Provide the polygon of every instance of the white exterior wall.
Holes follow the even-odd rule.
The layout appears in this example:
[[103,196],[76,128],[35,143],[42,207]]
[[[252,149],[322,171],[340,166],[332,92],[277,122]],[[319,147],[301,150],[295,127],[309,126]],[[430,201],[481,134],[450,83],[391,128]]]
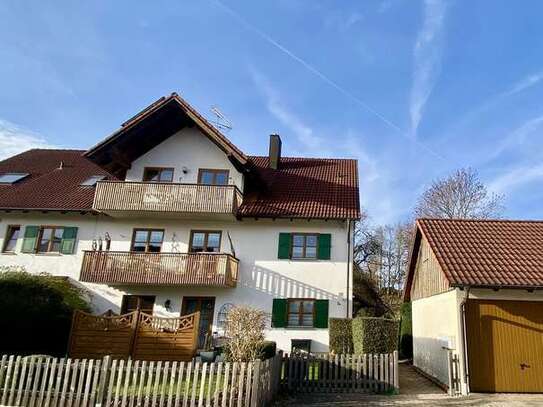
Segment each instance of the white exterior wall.
[[[184,128],[134,161],[126,176],[126,181],[142,181],[145,167],[169,167],[174,168],[173,182],[186,183],[197,183],[198,177],[198,169],[202,168],[209,169],[220,169],[229,170],[229,184],[235,185],[243,192],[243,175],[237,171],[223,151],[207,138],[196,126],[192,128]],[[189,171],[185,175],[183,172],[183,166]]]
[[[346,317],[346,300],[352,294],[352,279],[347,294],[347,237],[348,231],[346,222],[327,221],[249,220],[225,222],[155,219],[117,219],[92,215],[18,214],[13,213],[3,215],[0,221],[0,246],[3,242],[8,224],[21,224],[21,232],[15,254],[0,254],[0,266],[20,265],[33,273],[45,272],[79,279],[83,250],[92,250],[92,240],[109,233],[112,239],[111,251],[129,251],[133,228],[164,228],[165,234],[162,252],[187,252],[191,229],[222,230],[221,251],[230,254],[230,246],[227,236],[229,232],[239,261],[239,281],[236,288],[215,288],[132,286],[114,287],[96,284],[84,284],[93,292],[92,301],[95,312],[103,312],[109,309],[119,312],[123,294],[141,294],[156,295],[155,312],[159,315],[179,316],[183,296],[216,296],[213,331],[216,330],[217,313],[224,303],[247,304],[260,308],[271,314],[273,298],[306,298],[329,299],[329,317]],[[76,251],[73,255],[51,254],[26,254],[20,252],[26,225],[78,226]],[[315,232],[332,234],[331,260],[277,260],[279,232]],[[266,334],[267,339],[276,341],[279,348],[290,351],[290,339],[312,339],[312,351],[323,352],[328,350],[328,329],[315,329],[269,328]],[[163,305],[166,299],[171,299],[171,312],[166,311]],[[349,302],[349,315],[352,306]]]
[[462,341],[460,307],[463,297],[462,292],[456,288],[447,292],[412,301],[412,324],[413,346],[413,364],[428,374],[434,377],[444,384],[448,384],[447,352],[443,347],[454,349],[462,360]]

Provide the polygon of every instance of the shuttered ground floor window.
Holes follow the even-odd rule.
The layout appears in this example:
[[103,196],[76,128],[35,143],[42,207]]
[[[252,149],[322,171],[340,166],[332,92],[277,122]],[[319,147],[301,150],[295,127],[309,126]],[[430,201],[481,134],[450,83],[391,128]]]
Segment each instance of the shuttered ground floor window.
[[155,296],[142,295],[123,295],[122,302],[121,310],[121,314],[132,312],[138,310],[148,314],[153,314],[153,310],[155,302]]
[[290,298],[288,299],[273,299],[272,315],[272,327],[299,328],[328,328],[329,301],[325,300],[305,298]]

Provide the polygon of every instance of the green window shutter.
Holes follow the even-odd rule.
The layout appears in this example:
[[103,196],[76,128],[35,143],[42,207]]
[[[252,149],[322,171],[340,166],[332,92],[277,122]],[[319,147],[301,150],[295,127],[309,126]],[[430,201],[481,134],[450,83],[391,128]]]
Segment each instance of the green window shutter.
[[287,299],[273,299],[272,316],[272,327],[287,327],[287,308],[288,304]]
[[315,315],[314,328],[328,328],[329,301],[330,300],[315,300]]
[[65,227],[63,233],[60,249],[61,254],[73,254],[75,247],[76,240],[78,228],[76,227]]
[[318,238],[318,259],[325,260],[330,260],[331,256],[331,234],[320,234]]
[[26,226],[25,231],[22,248],[22,253],[34,253],[36,250],[38,234],[39,234],[39,226]]
[[278,259],[288,259],[290,258],[291,246],[291,234],[289,233],[281,233],[279,234],[278,255]]

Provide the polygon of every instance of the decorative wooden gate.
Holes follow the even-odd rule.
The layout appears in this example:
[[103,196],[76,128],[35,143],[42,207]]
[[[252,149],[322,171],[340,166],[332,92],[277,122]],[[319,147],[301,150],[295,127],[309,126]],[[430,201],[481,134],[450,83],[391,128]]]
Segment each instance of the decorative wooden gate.
[[138,360],[156,360],[189,361],[195,356],[197,346],[199,319],[199,312],[176,318],[163,318],[137,311],[121,315],[108,313],[98,316],[79,311],[75,311],[73,318],[68,353],[71,358],[89,358],[96,359],[110,354],[113,358],[132,358]]

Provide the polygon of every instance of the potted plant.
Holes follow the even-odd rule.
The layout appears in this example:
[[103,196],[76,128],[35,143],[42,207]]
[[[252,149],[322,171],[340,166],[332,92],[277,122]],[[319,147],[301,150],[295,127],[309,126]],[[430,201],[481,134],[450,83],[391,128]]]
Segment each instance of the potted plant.
[[216,353],[213,348],[213,338],[211,335],[207,334],[206,335],[204,342],[204,346],[202,350],[201,350],[199,354],[202,362],[206,362],[210,363],[214,361],[216,356]]

